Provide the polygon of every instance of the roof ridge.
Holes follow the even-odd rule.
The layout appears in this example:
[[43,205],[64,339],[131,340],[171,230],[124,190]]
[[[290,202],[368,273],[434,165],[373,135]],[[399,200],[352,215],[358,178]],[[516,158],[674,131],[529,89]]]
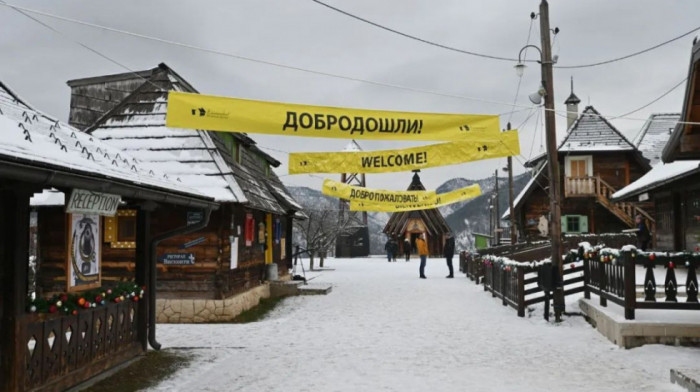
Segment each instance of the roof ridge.
[[[566,136],[562,142],[559,145],[557,149],[558,150],[562,149],[571,136],[576,132],[583,121],[587,117],[594,117],[602,120],[605,125],[617,136],[621,138],[625,143],[634,150],[638,148],[623,134],[601,114],[592,105],[588,105],[577,118],[570,128],[569,128]],[[588,112],[593,112],[593,114],[587,113]]]

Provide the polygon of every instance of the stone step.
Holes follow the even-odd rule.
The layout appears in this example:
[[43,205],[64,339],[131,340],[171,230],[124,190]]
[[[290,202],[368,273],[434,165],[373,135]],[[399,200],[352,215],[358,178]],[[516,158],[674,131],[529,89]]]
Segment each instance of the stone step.
[[332,284],[328,283],[310,283],[310,284],[298,286],[299,295],[325,295],[330,293],[332,289]]
[[691,392],[700,392],[700,369],[670,369],[670,379],[673,384],[677,384],[682,387]]

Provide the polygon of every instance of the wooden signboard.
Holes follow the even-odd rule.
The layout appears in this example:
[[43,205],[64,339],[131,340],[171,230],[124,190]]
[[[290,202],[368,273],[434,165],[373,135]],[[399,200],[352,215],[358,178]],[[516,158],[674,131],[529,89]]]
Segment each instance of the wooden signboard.
[[101,286],[101,249],[100,216],[95,214],[68,214],[68,232],[67,247],[68,251],[66,264],[67,280],[67,291],[71,292],[85,290]]

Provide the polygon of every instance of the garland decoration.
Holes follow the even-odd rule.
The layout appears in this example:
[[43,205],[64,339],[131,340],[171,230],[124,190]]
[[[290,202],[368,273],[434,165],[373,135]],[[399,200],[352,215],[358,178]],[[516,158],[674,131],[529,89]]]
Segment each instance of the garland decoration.
[[80,310],[85,310],[101,306],[105,306],[109,303],[118,303],[129,300],[137,302],[142,299],[147,286],[140,286],[133,282],[120,282],[113,286],[109,287],[103,287],[78,293],[67,294],[69,293],[56,294],[49,298],[40,298],[30,299],[28,309],[32,313],[60,313],[77,315]]

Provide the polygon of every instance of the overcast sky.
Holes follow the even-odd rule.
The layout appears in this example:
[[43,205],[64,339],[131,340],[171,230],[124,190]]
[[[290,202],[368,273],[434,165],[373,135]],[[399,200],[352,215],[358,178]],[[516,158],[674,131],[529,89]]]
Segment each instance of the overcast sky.
[[[242,56],[332,74],[483,100],[456,98],[392,88],[293,70],[159,43],[40,16],[36,17],[63,33],[58,34],[7,7],[0,6],[0,79],[37,108],[66,121],[71,95],[66,80],[129,71],[76,44],[80,42],[132,70],[149,69],[164,61],[202,93],[263,100],[387,110],[501,115],[501,125],[505,128],[518,83],[512,62],[480,58],[433,47],[368,25],[308,0],[132,1],[32,1],[4,0],[9,3],[75,19]],[[641,0],[551,1],[550,8],[551,27],[560,27],[553,48],[561,66],[585,64],[622,56],[657,44],[700,26],[700,2],[695,0],[657,1]],[[539,0],[501,0],[479,1],[449,0],[326,0],[331,5],[402,32],[464,50],[506,57],[515,57],[526,43],[531,22],[529,12],[538,11]],[[618,116],[649,103],[687,76],[693,34],[645,54],[616,63],[587,68],[554,70],[556,110],[565,111],[563,103],[570,93],[570,76],[574,78],[575,92],[582,101],[580,111],[589,103],[605,116]],[[305,185],[320,189],[323,176],[286,176],[286,151],[341,151],[348,140],[280,137],[250,135],[284,164],[277,171],[287,185]],[[429,190],[454,177],[484,178],[505,165],[505,158],[425,170],[422,179]],[[651,106],[612,123],[632,138],[651,112],[680,112],[685,84]],[[543,141],[542,122],[535,113],[520,129],[521,155],[515,159],[516,173],[524,172],[520,163],[541,151]],[[403,190],[410,182],[411,172],[367,176],[368,187]],[[531,106],[526,96],[537,89],[540,79],[539,65],[530,63],[523,77],[517,105]],[[402,143],[360,141],[365,150],[405,147]],[[533,110],[529,109],[512,114],[513,127],[520,125]],[[538,19],[532,26],[530,43],[540,46]],[[558,134],[565,133],[565,118],[557,117]],[[536,51],[528,51],[528,59],[537,57]]]

